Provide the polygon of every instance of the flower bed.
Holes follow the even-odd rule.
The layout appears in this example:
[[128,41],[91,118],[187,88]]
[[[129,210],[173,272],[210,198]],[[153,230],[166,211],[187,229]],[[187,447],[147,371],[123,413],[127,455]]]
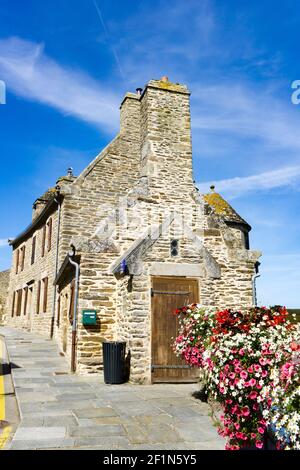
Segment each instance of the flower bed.
[[[235,450],[253,446],[258,449],[263,449],[267,428],[276,425],[277,448],[297,448],[298,442],[294,436],[299,428],[299,415],[296,411],[291,416],[291,407],[299,410],[299,365],[293,362],[293,367],[289,366],[295,353],[295,346],[300,339],[300,325],[291,323],[287,318],[288,312],[283,307],[265,308],[252,308],[244,312],[228,310],[217,311],[213,308],[204,308],[196,303],[175,311],[179,318],[179,334],[174,343],[174,351],[192,366],[202,369],[209,395],[220,403],[223,411],[221,418],[222,424],[218,432],[227,439],[226,449]],[[285,426],[288,436],[282,436],[282,426]],[[287,415],[293,417],[287,426]],[[291,398],[283,400],[283,396]]]

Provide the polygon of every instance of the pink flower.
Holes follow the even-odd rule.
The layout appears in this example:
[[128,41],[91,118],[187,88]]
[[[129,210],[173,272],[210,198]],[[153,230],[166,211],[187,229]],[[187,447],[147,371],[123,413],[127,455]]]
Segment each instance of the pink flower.
[[253,367],[251,366],[248,367],[248,372],[251,373],[253,373]]
[[245,352],[243,348],[242,347],[239,351],[239,354],[242,356],[244,356]]
[[258,427],[258,431],[260,434],[264,434],[265,431],[263,427]]
[[251,437],[252,439],[256,439],[257,435],[255,433],[251,433]]
[[248,406],[244,406],[241,410],[243,416],[249,416],[250,412],[250,410]]
[[249,395],[248,396],[251,400],[255,400],[256,399],[258,394],[257,393],[256,391],[251,391]]
[[247,380],[248,374],[247,372],[243,370],[242,372],[241,370],[240,377],[245,380],[246,378]]
[[260,372],[261,370],[261,369],[260,365],[256,364],[255,363],[254,368],[255,372]]
[[249,380],[249,386],[250,386],[254,387],[256,384],[256,380],[253,378]]
[[232,373],[228,373],[230,374],[228,375],[230,379],[234,380],[233,379],[237,376],[236,375],[234,372],[230,372]]
[[259,362],[262,366],[266,365],[267,362],[265,358],[261,358],[260,357]]
[[263,445],[263,442],[261,441],[256,441],[255,446],[260,449],[262,449]]
[[263,370],[261,375],[262,375],[263,378],[267,377],[268,373],[266,370]]

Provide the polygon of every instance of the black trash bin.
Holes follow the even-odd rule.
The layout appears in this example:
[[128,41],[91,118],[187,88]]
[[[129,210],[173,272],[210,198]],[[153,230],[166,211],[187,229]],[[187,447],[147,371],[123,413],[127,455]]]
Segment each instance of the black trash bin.
[[125,368],[125,362],[126,342],[116,341],[114,342],[103,342],[103,357],[104,375],[104,379],[105,383],[110,384],[119,384],[124,383],[126,379]]

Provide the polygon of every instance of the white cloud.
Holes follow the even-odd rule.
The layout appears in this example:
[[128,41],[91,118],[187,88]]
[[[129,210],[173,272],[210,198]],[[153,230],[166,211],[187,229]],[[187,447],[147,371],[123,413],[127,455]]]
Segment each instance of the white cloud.
[[296,182],[300,180],[300,165],[298,166],[290,166],[271,171],[245,177],[238,177],[198,184],[199,189],[203,192],[207,192],[211,183],[215,184],[217,192],[224,192],[227,196],[232,198],[237,197],[249,192],[266,191],[279,188],[294,186]]
[[194,113],[192,124],[195,132],[221,132],[229,134],[237,138],[253,137],[258,138],[261,144],[266,146],[273,151],[278,150],[278,146],[283,149],[300,151],[300,137],[299,132],[300,116],[297,108],[288,101],[284,102],[276,97],[275,93],[279,91],[275,85],[259,88],[252,83],[237,80],[233,83],[228,80],[228,84],[220,83],[209,85],[196,83],[192,85],[193,109]]
[[118,126],[118,106],[121,99],[109,90],[103,87],[88,75],[80,71],[61,66],[45,54],[43,45],[23,40],[16,37],[0,40],[0,72],[7,85],[8,92],[12,91],[19,96],[52,106],[65,114],[69,114],[88,122],[95,124],[105,130],[110,132]]

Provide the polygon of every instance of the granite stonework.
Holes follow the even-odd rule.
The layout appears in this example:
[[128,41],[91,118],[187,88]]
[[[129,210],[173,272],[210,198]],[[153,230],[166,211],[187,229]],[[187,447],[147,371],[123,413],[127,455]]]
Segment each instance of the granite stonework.
[[[58,180],[56,188],[47,192],[47,197],[36,202],[31,229],[12,241],[13,256],[6,316],[7,325],[31,330],[49,336],[52,323],[53,335],[69,360],[71,353],[71,326],[74,291],[74,269],[65,260],[70,244],[74,245],[80,266],[76,368],[78,374],[96,373],[102,370],[101,341],[115,339],[126,340],[131,352],[131,382],[151,383],[151,281],[153,276],[185,276],[198,280],[201,304],[228,307],[245,307],[253,304],[253,287],[252,278],[255,273],[260,252],[250,250],[248,243],[249,225],[216,193],[212,199],[198,193],[193,180],[189,90],[184,86],[164,80],[150,80],[141,94],[127,93],[120,107],[120,133],[90,164],[77,178],[70,175]],[[18,315],[12,315],[13,292],[27,286],[32,286],[31,299]],[[36,313],[37,281],[48,276],[47,310]],[[52,248],[41,256],[43,228],[52,217]],[[82,325],[82,309],[96,309],[98,325],[86,327]],[[16,252],[22,245],[26,245],[26,257],[23,271],[15,273]],[[37,237],[35,263],[29,262],[33,236]],[[178,252],[176,256],[171,253],[170,242],[178,239]],[[58,269],[56,269],[56,241],[57,233],[59,238],[58,251]],[[59,209],[60,213],[59,234],[58,229]]]

